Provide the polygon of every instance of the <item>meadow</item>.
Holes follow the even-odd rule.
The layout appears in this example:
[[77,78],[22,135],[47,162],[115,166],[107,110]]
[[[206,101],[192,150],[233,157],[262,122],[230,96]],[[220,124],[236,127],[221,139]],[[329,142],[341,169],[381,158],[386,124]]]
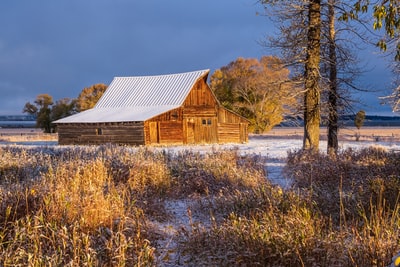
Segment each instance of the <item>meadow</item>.
[[323,153],[305,153],[298,147],[286,146],[300,142],[292,133],[271,133],[263,138],[269,139],[268,146],[282,144],[279,158],[285,162],[281,175],[291,178],[291,186],[284,188],[264,178],[269,176],[267,165],[273,154],[270,149],[265,153],[246,153],[250,144],[221,146],[165,147],[131,147],[110,145],[94,146],[15,145],[16,139],[0,145],[0,266],[244,266],[387,266],[400,250],[398,238],[400,233],[399,194],[400,155],[397,151],[398,141],[395,132],[387,135],[389,146],[378,144],[376,139],[369,142],[358,142],[358,147],[342,144],[338,157],[332,158]]

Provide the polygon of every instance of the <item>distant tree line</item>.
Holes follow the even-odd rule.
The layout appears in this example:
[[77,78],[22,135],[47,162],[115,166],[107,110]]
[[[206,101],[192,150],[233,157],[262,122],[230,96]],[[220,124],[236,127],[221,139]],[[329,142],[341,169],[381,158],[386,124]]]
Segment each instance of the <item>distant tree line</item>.
[[39,94],[33,103],[27,102],[23,109],[23,113],[26,113],[35,116],[36,120],[36,126],[42,129],[46,133],[56,132],[55,125],[51,122],[77,113],[91,108],[95,105],[107,88],[107,85],[99,83],[83,89],[76,99],[64,98],[54,102],[53,97],[48,94]]

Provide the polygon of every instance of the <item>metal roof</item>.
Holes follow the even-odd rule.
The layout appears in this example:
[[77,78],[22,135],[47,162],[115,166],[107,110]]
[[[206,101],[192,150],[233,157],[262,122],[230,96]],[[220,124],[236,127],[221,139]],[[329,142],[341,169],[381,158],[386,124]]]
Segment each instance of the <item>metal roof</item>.
[[174,74],[151,76],[125,77],[115,77],[103,95],[92,109],[55,121],[54,123],[86,123],[109,122],[142,121],[146,120],[181,106],[192,88],[198,79],[207,77],[209,70],[198,71]]

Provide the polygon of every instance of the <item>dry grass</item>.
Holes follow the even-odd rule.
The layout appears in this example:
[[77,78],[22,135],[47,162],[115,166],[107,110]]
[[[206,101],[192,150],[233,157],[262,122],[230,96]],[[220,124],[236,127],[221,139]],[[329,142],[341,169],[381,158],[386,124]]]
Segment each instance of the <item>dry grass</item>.
[[25,142],[54,141],[58,141],[58,134],[55,133],[51,134],[43,133],[40,129],[22,128],[14,128],[16,129],[8,128],[0,129],[0,142]]
[[202,155],[188,151],[177,154],[170,154],[142,149],[106,145],[97,147],[65,148],[54,147],[38,148],[26,148],[13,146],[0,148],[0,265],[40,266],[45,264],[77,266],[86,265],[118,266],[127,265],[147,266],[152,265],[157,261],[157,240],[162,237],[150,226],[149,222],[169,219],[163,204],[169,199],[184,199],[192,197],[212,196],[220,192],[238,190],[257,187],[258,181],[264,181],[261,165],[250,159],[239,157],[235,151],[206,155]]
[[[400,233],[399,192],[400,154],[374,147],[359,151],[345,150],[333,159],[325,155],[293,151],[288,154],[286,173],[295,179],[295,186],[287,191],[272,185],[265,179],[264,160],[258,156],[240,156],[236,150],[201,153],[189,151],[167,153],[161,149],[137,148],[106,145],[89,147],[55,147],[25,148],[14,146],[0,148],[0,266],[7,266],[189,266],[384,266],[388,265],[392,256],[400,250],[398,239]],[[171,236],[166,229],[157,229],[176,215],[170,213],[171,206],[188,202],[194,205],[179,207],[187,211],[188,225],[171,225],[175,230]]]
[[[359,130],[355,127],[346,127],[339,129],[338,137],[339,141],[379,141],[400,142],[400,127],[361,127]],[[277,127],[264,134],[267,138],[296,138],[300,139],[303,138],[303,133],[304,129],[301,127]],[[326,140],[327,134],[327,127],[320,127],[320,136],[321,140]]]
[[400,189],[399,177],[400,155],[380,149],[369,148],[358,152],[349,150],[341,152],[335,160],[322,154],[305,153],[300,151],[289,153],[286,172],[295,179],[295,187],[287,191],[265,184],[258,188],[243,192],[236,192],[223,199],[224,205],[218,202],[212,206],[226,217],[220,224],[217,219],[211,230],[195,229],[185,236],[185,254],[198,255],[190,260],[199,265],[235,266],[239,265],[264,266],[388,266],[393,255],[400,250],[398,239],[400,232],[400,217],[398,200]]

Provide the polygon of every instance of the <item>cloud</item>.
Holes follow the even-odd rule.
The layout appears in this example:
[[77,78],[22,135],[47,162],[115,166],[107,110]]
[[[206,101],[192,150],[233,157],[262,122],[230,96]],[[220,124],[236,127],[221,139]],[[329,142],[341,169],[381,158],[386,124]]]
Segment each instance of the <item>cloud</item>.
[[261,7],[250,0],[207,0],[201,1],[169,0],[149,0],[143,1],[121,0],[66,0],[62,1],[46,0],[37,1],[25,0],[0,2],[0,80],[0,91],[6,98],[0,98],[0,114],[12,111],[19,114],[26,101],[33,101],[37,94],[46,93],[52,95],[55,100],[67,97],[77,97],[82,89],[96,83],[108,83],[116,76],[148,75],[179,72],[210,68],[212,71],[225,65],[239,57],[260,57],[267,52],[257,42],[267,33],[273,31],[265,17],[255,15]]

